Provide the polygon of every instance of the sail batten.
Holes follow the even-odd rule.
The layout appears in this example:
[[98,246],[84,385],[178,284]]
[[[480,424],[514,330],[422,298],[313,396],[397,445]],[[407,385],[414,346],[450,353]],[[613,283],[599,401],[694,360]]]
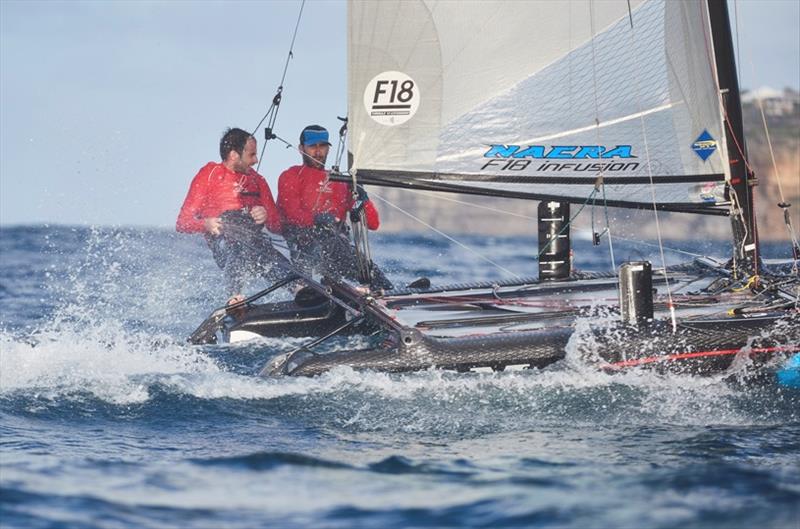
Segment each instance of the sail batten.
[[618,0],[599,2],[580,0],[453,2],[446,0],[413,0],[370,2],[352,0],[350,4],[349,76],[349,110],[354,172],[389,175],[411,182],[445,178],[450,185],[495,193],[499,184],[510,187],[504,191],[538,195],[545,186],[547,194],[580,200],[586,194],[574,194],[586,181],[603,177],[605,195],[616,202],[636,204],[654,202],[648,183],[656,184],[656,204],[719,204],[719,186],[729,169],[725,151],[716,143],[724,138],[713,66],[707,53],[711,47],[704,2],[636,1]]

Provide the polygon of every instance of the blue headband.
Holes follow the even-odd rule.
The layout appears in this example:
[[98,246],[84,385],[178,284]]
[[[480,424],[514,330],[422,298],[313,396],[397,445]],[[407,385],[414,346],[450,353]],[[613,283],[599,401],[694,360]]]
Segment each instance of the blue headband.
[[319,144],[323,143],[329,145],[329,135],[327,130],[315,130],[305,130],[302,135],[302,144],[310,146]]

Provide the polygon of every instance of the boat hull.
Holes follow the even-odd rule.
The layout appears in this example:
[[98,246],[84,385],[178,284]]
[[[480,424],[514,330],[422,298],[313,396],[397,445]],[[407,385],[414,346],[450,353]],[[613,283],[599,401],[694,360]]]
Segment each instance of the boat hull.
[[[293,336],[312,339],[295,351],[272,359],[261,374],[301,376],[314,376],[339,366],[388,372],[408,372],[434,368],[461,371],[543,368],[568,357],[610,372],[640,368],[708,375],[723,372],[739,361],[762,363],[787,357],[800,351],[800,316],[796,304],[800,286],[792,275],[763,276],[760,284],[748,289],[732,278],[726,269],[700,263],[675,266],[653,278],[653,314],[634,326],[620,318],[616,277],[608,274],[587,274],[560,281],[523,280],[514,282],[465,284],[390,292],[372,296],[349,285],[330,281],[288,302],[247,305],[226,315],[222,327],[223,339]],[[358,334],[375,344],[368,348],[321,353],[317,345],[344,333]]]
[[300,303],[293,301],[252,305],[243,310],[231,312],[227,317],[223,331],[222,342],[234,343],[258,337],[275,337],[279,336],[302,337],[325,334],[345,323],[345,312],[341,307],[324,298],[317,298],[309,302]]
[[674,333],[670,324],[654,324],[638,329],[617,324],[594,328],[581,332],[569,327],[555,328],[532,332],[507,333],[455,338],[432,338],[416,331],[403,332],[393,342],[371,349],[323,354],[304,352],[274,367],[273,375],[314,376],[339,366],[346,366],[358,370],[375,370],[389,372],[409,372],[433,368],[461,371],[488,369],[499,371],[509,368],[542,368],[565,358],[570,350],[578,360],[611,372],[640,368],[699,375],[710,375],[727,371],[737,359],[761,364],[789,356],[800,350],[800,322],[796,316],[788,318],[784,313],[745,320],[739,319],[730,321],[712,320],[678,326]]

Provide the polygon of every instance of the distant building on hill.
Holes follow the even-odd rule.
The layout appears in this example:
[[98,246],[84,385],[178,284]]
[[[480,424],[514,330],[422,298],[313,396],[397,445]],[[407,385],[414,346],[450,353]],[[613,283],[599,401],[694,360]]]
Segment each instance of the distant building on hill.
[[758,106],[759,100],[763,106],[765,115],[775,117],[788,116],[800,112],[800,92],[791,88],[787,88],[782,92],[767,87],[763,87],[759,89],[745,92],[742,96],[742,102],[745,106],[749,105]]

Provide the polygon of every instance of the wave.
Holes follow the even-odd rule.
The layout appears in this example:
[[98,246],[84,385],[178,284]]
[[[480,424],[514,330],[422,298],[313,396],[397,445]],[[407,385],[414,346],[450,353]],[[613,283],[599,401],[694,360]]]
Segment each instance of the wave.
[[110,415],[134,404],[151,416],[190,416],[200,409],[212,415],[295,417],[348,431],[375,432],[391,430],[406,434],[476,436],[499,431],[513,431],[523,427],[537,428],[567,421],[578,424],[622,426],[664,424],[761,425],[799,421],[798,391],[769,384],[761,386],[743,386],[722,378],[698,378],[641,371],[611,374],[564,362],[540,371],[461,374],[436,370],[404,375],[356,371],[342,367],[315,378],[262,379],[254,375],[265,358],[294,347],[292,342],[264,341],[241,347],[195,347],[168,341],[154,346],[155,337],[130,332],[107,321],[102,326],[79,333],[62,329],[53,335],[38,334],[35,343],[22,342],[0,332],[0,395],[8,412],[51,413],[60,409],[65,415],[96,413],[99,407],[110,406]]
[[[215,412],[229,413],[221,408],[235,402],[234,413],[247,414],[256,410],[279,416],[300,416],[356,431],[378,431],[393,427],[409,433],[447,432],[468,435],[529,424],[533,426],[570,420],[592,424],[649,424],[667,422],[679,424],[766,424],[798,418],[797,391],[773,385],[744,387],[724,377],[700,378],[635,371],[612,375],[596,371],[581,357],[577,343],[564,361],[544,370],[481,374],[457,374],[433,370],[415,374],[358,373],[344,367],[313,379],[262,379],[254,376],[268,359],[304,343],[302,339],[266,339],[235,347],[193,347],[182,341],[221,296],[219,274],[199,241],[156,230],[62,229],[54,248],[43,233],[22,233],[15,256],[22,261],[49,248],[50,253],[28,283],[16,279],[22,298],[32,302],[26,292],[41,280],[49,282],[40,304],[42,318],[33,324],[28,320],[0,326],[0,397],[16,409],[52,411],[60,406],[84,406],[87,412],[95,405],[160,407],[169,402],[172,413],[191,413],[190,406],[224,402]],[[430,252],[441,254],[448,249],[434,244]],[[400,244],[397,251],[408,254],[408,245]],[[739,374],[747,374],[747,365],[737,366]]]

